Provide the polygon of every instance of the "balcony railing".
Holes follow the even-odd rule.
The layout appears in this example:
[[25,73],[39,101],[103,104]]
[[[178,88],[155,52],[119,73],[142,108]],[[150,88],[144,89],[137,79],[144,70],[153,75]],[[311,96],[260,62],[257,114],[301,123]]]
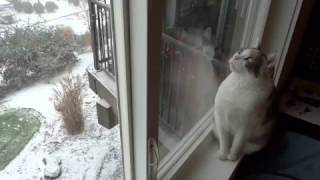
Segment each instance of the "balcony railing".
[[112,14],[110,5],[106,3],[106,1],[89,0],[90,23],[92,35],[92,46],[94,58],[94,66],[96,70],[102,70],[113,77],[115,76],[114,47],[113,31]]
[[100,98],[97,102],[97,115],[99,124],[106,128],[112,128],[118,123],[117,88],[115,78],[115,62],[116,60],[114,54],[114,39],[113,20],[112,9],[107,0],[88,0],[89,5],[90,23],[92,38],[92,46],[94,61],[94,69],[88,67],[88,72],[89,86]]

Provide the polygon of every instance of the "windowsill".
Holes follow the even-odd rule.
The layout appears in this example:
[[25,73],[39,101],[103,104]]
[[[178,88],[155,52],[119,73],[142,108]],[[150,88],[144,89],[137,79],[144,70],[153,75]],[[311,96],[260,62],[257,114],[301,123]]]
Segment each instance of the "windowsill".
[[229,179],[240,161],[234,162],[226,161],[222,161],[218,159],[218,144],[217,142],[210,133],[205,139],[197,148],[184,164],[175,175],[172,179],[181,180],[179,179],[188,180],[224,180]]
[[231,162],[223,161],[219,160],[217,152],[218,150],[218,143],[213,135],[212,130],[212,120],[213,116],[214,106],[212,106],[199,122],[190,131],[178,144],[174,149],[171,149],[169,153],[162,159],[158,168],[158,179],[164,179],[162,180],[171,179],[204,180],[208,179],[212,180],[212,177],[218,177],[213,179],[221,180],[228,179],[231,175],[239,162]]

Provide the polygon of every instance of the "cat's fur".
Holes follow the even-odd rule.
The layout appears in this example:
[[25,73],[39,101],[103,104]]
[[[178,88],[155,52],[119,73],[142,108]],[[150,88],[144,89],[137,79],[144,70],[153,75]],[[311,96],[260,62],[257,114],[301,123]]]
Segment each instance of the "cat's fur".
[[190,28],[187,30],[183,30],[181,31],[179,39],[186,43],[190,45],[197,50],[203,53],[203,55],[207,57],[207,59],[211,61],[214,58],[215,54],[215,49],[212,36],[212,32],[210,27],[205,28],[207,29],[194,28]]
[[229,65],[231,72],[225,80],[221,84],[215,98],[214,125],[214,131],[219,141],[219,158],[222,160],[229,160],[233,161],[237,160],[243,155],[258,151],[266,145],[269,139],[274,124],[274,120],[267,116],[271,101],[271,95],[274,88],[272,77],[274,65],[273,58],[265,56],[259,49],[251,48],[247,48],[237,52],[229,59]]

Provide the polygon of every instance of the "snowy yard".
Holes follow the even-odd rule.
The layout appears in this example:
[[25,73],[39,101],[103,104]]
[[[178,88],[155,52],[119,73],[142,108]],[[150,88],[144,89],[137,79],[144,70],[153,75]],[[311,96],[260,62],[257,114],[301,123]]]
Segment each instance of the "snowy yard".
[[[63,127],[61,118],[55,110],[51,98],[54,95],[52,90],[59,79],[69,73],[67,72],[54,78],[49,82],[40,82],[30,87],[21,90],[5,98],[2,105],[2,110],[9,108],[32,108],[38,111],[43,115],[42,120],[42,124],[39,132],[34,135],[34,137],[19,155],[2,171],[0,171],[0,179],[19,179],[27,180],[40,179],[42,171],[42,158],[49,154],[54,156],[62,160],[63,173],[59,179],[72,180],[79,180],[86,176],[88,180],[93,177],[100,165],[102,159],[104,161],[100,176],[104,179],[121,179],[122,175],[120,136],[118,127],[108,130],[97,124],[95,104],[96,95],[86,85],[86,95],[84,99],[84,108],[86,117],[84,133],[74,136],[67,135]],[[80,61],[72,70],[72,74],[85,74],[86,68],[93,62],[91,53],[79,55]]]
[[38,132],[41,124],[40,119],[37,112],[31,109],[24,109],[19,109],[9,110],[4,112],[2,111],[0,115],[0,130],[1,134],[0,139],[0,170],[3,170],[20,152],[30,140],[36,132]]
[[[67,26],[71,27],[76,34],[83,34],[88,31],[89,25],[87,13],[88,8],[82,4],[79,6],[74,6],[70,4],[67,0],[53,0],[57,5],[59,8],[53,13],[46,13],[39,15],[35,13],[30,14],[22,13],[24,12],[19,13],[15,13],[15,18],[17,22],[15,25],[19,26],[30,25],[34,25],[39,23],[43,23],[47,25],[48,26],[54,26],[58,25]],[[48,1],[53,1],[51,0],[40,0],[40,2],[44,4]],[[25,0],[32,3],[38,2],[38,0]],[[0,0],[0,5],[1,3],[2,2],[6,2],[6,0]]]
[[[9,109],[16,108],[30,108],[36,110],[41,122],[40,129],[15,159],[10,162],[0,173],[0,180],[30,180],[41,179],[43,172],[43,157],[55,157],[62,161],[62,173],[58,180],[76,180],[103,179],[112,180],[123,179],[122,168],[120,134],[118,126],[110,130],[104,128],[99,125],[97,121],[96,108],[96,101],[98,97],[89,89],[87,80],[84,90],[85,93],[83,107],[86,119],[84,132],[78,135],[72,136],[68,135],[63,126],[63,121],[54,107],[52,98],[53,96],[53,90],[56,86],[57,82],[70,73],[74,75],[80,75],[87,79],[86,69],[93,64],[93,54],[90,52],[78,55],[79,61],[71,68],[50,79],[38,82],[8,95],[0,101],[0,111],[4,112]],[[76,34],[83,34],[89,31],[88,26],[88,21],[86,13],[87,8],[82,6],[78,7],[69,4],[67,0],[54,1],[60,8],[54,13],[45,13],[40,16],[35,14],[16,13],[17,26],[43,23],[47,26],[59,25],[71,27]],[[40,0],[43,4],[48,0]],[[39,0],[29,0],[33,3]],[[5,0],[0,0],[0,3]]]

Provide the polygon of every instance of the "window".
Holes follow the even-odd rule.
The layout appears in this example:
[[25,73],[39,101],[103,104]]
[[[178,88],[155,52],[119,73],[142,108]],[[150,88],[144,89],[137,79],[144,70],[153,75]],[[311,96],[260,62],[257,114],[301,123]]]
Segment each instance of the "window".
[[[250,0],[236,1],[229,0],[187,1],[160,1],[134,0],[128,1],[114,1],[115,13],[115,34],[119,89],[122,138],[122,146],[124,154],[124,162],[126,180],[131,178],[142,179],[153,178],[168,179],[176,172],[197,147],[202,140],[211,132],[210,124],[212,119],[213,99],[220,82],[228,73],[226,60],[234,50],[243,47],[256,47],[263,39],[265,27],[271,1],[267,0],[259,1]],[[285,35],[291,24],[287,24],[281,30]],[[279,42],[272,41],[270,51]],[[292,10],[287,17],[293,18]],[[291,4],[287,0],[284,4]],[[157,155],[160,151],[160,159]],[[198,37],[199,34],[206,35]],[[282,22],[289,22],[282,19]]]
[[[161,31],[161,65],[159,105],[158,140],[160,159],[159,172],[158,177],[163,177],[171,169],[176,166],[181,158],[190,154],[197,145],[204,134],[210,133],[213,116],[214,100],[216,92],[219,87],[220,83],[229,73],[228,59],[237,49],[248,47],[257,47],[262,35],[268,12],[270,1],[262,1],[260,2],[248,0],[239,1],[233,0],[204,0],[200,1],[184,0],[178,0],[174,1],[166,1],[161,22],[162,26]],[[263,6],[264,10],[258,12]]]
[[241,1],[231,0],[227,1],[219,0],[204,0],[200,1],[186,0],[179,0],[175,1],[166,1],[165,12],[162,21],[163,26],[162,30],[161,67],[159,125],[159,135],[160,155],[161,159],[176,147],[179,143],[202,118],[212,109],[215,95],[220,83],[228,73],[228,58],[234,51],[242,46],[243,35],[249,1]]

